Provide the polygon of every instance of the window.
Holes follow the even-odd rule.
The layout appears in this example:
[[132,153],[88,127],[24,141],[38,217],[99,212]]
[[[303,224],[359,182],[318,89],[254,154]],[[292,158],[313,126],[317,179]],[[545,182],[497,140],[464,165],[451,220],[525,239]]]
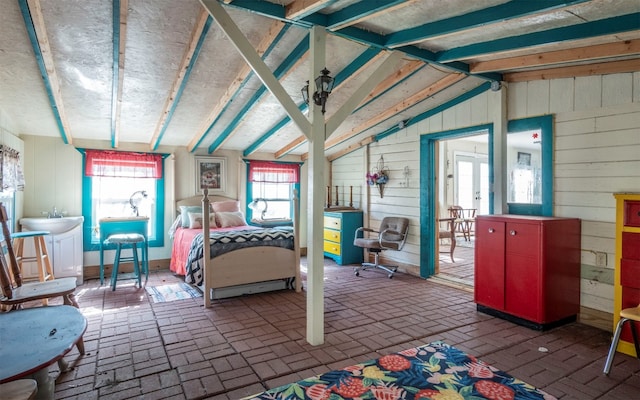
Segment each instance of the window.
[[96,248],[99,242],[98,221],[106,217],[131,217],[136,215],[149,217],[149,245],[155,247],[164,245],[164,194],[163,157],[159,154],[91,150],[86,149],[84,160],[83,193],[83,214],[85,218],[85,226],[91,227],[90,231],[85,231],[85,248]]
[[250,161],[248,169],[248,186],[247,191],[248,203],[247,216],[251,222],[259,224],[267,224],[271,222],[291,221],[293,214],[293,190],[299,191],[299,174],[300,168],[298,164],[261,161]]

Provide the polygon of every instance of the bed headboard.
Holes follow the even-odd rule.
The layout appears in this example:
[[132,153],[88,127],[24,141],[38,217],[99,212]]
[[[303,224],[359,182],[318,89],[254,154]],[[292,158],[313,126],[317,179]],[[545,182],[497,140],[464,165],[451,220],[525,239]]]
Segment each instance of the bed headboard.
[[[176,202],[176,209],[179,213],[180,209],[180,206],[197,206],[202,205],[202,201],[203,195],[197,195],[183,199]],[[208,197],[211,203],[219,201],[238,200],[229,197],[214,195],[209,194]]]

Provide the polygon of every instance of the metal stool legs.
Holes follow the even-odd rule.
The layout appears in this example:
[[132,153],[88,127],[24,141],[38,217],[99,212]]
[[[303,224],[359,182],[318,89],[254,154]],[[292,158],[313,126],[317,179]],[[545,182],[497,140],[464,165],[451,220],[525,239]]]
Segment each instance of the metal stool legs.
[[[626,318],[621,318],[617,324],[607,358],[605,364],[604,371],[603,369],[604,374],[608,375],[610,371],[617,348],[622,330],[624,323],[628,322],[633,320]],[[638,335],[634,324],[631,322],[631,330],[634,342],[637,357],[640,357],[640,343],[638,340]]]

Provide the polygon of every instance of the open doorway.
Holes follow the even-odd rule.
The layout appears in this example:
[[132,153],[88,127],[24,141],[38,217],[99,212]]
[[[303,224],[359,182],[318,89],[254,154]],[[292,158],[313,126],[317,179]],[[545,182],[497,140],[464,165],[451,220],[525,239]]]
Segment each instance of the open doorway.
[[489,136],[483,132],[470,132],[470,134],[452,139],[442,139],[437,141],[437,152],[438,158],[436,174],[437,190],[436,217],[438,221],[437,226],[441,233],[438,237],[439,256],[436,262],[435,272],[438,278],[473,288],[474,274],[475,216],[489,213]]

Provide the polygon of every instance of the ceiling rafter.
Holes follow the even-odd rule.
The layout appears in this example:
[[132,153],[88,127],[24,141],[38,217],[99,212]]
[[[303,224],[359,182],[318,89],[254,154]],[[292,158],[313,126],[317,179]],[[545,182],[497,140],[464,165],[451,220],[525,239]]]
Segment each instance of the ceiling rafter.
[[471,72],[477,72],[498,71],[536,67],[580,61],[590,61],[610,57],[619,57],[640,54],[640,39],[628,40],[623,42],[611,43],[554,51],[522,56],[482,61],[471,64]]
[[[315,13],[298,20],[288,20],[286,19],[284,6],[279,5],[265,1],[245,0],[236,0],[228,6],[244,9],[270,18],[285,20],[290,22],[307,28],[316,25],[327,27],[330,16],[319,13]],[[379,34],[351,26],[345,28],[333,31],[335,35],[370,46],[378,47],[382,49],[391,50],[395,50],[386,46],[387,37]],[[413,46],[403,46],[400,50],[413,55],[428,63],[438,65],[455,72],[461,72],[466,74],[470,74],[468,64],[461,62],[452,62],[442,63],[436,58],[436,54]],[[478,77],[491,81],[498,81],[502,79],[499,74],[479,74]],[[403,4],[410,4],[406,0]],[[393,4],[393,0],[387,0]],[[388,12],[390,8],[385,9]]]
[[66,115],[60,89],[59,80],[53,59],[48,36],[39,0],[18,0],[25,25],[47,93],[50,105],[54,114],[58,128],[64,144],[72,144],[72,140],[69,123]]
[[316,12],[330,5],[337,0],[296,0],[286,6],[285,7],[285,18],[290,19],[299,19],[308,15]]
[[[377,86],[361,103],[360,107],[364,106],[394,87],[398,85],[411,76],[420,68],[424,67],[424,63],[420,61],[411,61],[400,68],[381,81]],[[287,154],[306,142],[306,138],[302,135],[286,145],[274,153],[274,158],[280,158]]]
[[432,22],[387,35],[386,47],[394,48],[409,45],[461,31],[468,30],[527,16],[545,11],[568,7],[590,0],[578,0],[572,1],[558,0],[536,1],[512,1],[492,7],[483,9],[458,16]]
[[[486,82],[456,97],[405,121],[407,124],[393,126],[380,133],[372,135],[333,154],[327,156],[328,161],[332,161],[371,143],[379,141],[386,137],[396,133],[420,122],[474,97],[490,89],[490,82]],[[300,156],[303,161],[307,159],[308,152]]]
[[113,0],[113,66],[112,99],[111,144],[113,148],[119,147],[120,125],[120,120],[123,88],[125,59],[126,37],[127,28],[128,0]]
[[515,36],[508,37],[451,49],[437,53],[437,61],[444,63],[456,60],[463,60],[481,56],[489,53],[494,54],[524,48],[532,48],[538,46],[543,46],[549,43],[556,43],[573,40],[583,39],[639,30],[640,12],[568,26]]
[[553,68],[522,72],[508,73],[503,75],[506,82],[518,82],[536,80],[542,80],[568,78],[583,76],[602,75],[608,74],[636,72],[640,71],[640,59],[627,60],[607,62],[593,64]]
[[[342,70],[335,75],[334,82],[334,91],[339,90],[342,85],[354,78],[361,72],[385,54],[380,49],[374,48],[368,48],[357,57]],[[247,156],[258,150],[259,147],[269,138],[274,135],[291,121],[290,116],[286,116],[271,128],[249,146],[243,151],[243,156]],[[303,102],[299,107],[300,112],[306,112],[309,106]]]
[[[210,131],[217,120],[226,109],[233,99],[238,95],[240,90],[247,82],[249,78],[254,73],[248,64],[244,64],[220,98],[187,146],[189,152],[194,152],[202,141]],[[282,21],[275,20],[271,25],[268,31],[256,48],[256,52],[263,58],[272,50],[279,37],[285,33],[289,25],[285,25]]]
[[415,4],[419,0],[379,0],[375,2],[368,1],[353,4],[329,15],[327,18],[326,28],[332,31],[338,30],[355,24],[382,14],[388,13],[394,10]]
[[373,118],[368,120],[340,136],[332,137],[325,141],[325,149],[328,149],[357,135],[373,127],[399,113],[408,109],[465,78],[465,74],[450,74],[408,97],[402,100],[398,103],[390,107],[384,112],[377,115]]
[[[240,124],[246,115],[260,100],[268,91],[266,86],[262,85],[237,113],[233,119],[216,138],[208,148],[208,152],[212,153],[223,144]],[[291,71],[296,65],[304,60],[308,56],[309,46],[309,35],[306,35],[299,43],[279,65],[272,74],[278,81]],[[293,102],[292,98],[288,97],[289,101]],[[294,104],[296,108],[298,106]]]
[[208,31],[212,20],[206,11],[202,9],[198,17],[177,73],[171,88],[169,95],[166,100],[159,120],[154,131],[150,144],[151,150],[156,150],[171,119],[174,111],[178,104],[191,72]]

